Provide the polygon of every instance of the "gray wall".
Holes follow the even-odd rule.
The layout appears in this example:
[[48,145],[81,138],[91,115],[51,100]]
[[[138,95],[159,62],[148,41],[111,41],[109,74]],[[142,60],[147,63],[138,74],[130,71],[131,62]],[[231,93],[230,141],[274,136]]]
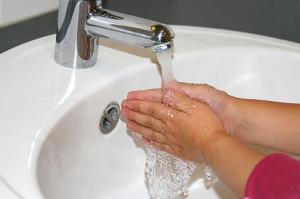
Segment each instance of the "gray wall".
[[194,25],[199,26],[219,28],[242,31],[276,37],[293,41],[300,42],[300,0],[106,0],[103,5],[114,10],[162,21],[166,23],[175,24]]
[[[297,42],[300,42],[300,0],[103,0],[103,6],[109,9],[161,21],[170,24],[193,25],[199,26],[219,28],[242,31],[270,36]],[[57,13],[53,12],[43,16],[11,26],[0,29],[0,53],[15,46],[30,40],[56,32],[56,19]]]

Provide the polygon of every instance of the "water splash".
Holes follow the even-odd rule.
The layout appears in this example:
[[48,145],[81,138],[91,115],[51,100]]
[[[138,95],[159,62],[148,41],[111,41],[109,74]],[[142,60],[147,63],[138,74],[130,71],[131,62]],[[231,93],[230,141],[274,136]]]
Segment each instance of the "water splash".
[[192,162],[182,160],[172,155],[158,149],[149,144],[146,144],[147,154],[147,158],[145,172],[146,178],[148,185],[150,195],[152,199],[170,199],[178,197],[179,195],[184,196],[188,196],[187,184],[195,169],[196,165]]
[[[158,149],[148,143],[144,143],[146,148],[147,156],[146,164],[145,169],[145,175],[151,199],[174,199],[180,197],[180,196],[184,198],[188,195],[188,183],[192,175],[197,167],[196,163],[190,161],[186,161],[172,155],[164,151]],[[174,77],[172,65],[172,48],[162,52],[157,53],[157,58],[162,70],[162,88],[167,83],[171,81],[176,81]],[[205,184],[210,184],[214,176],[212,170],[207,166],[204,167],[205,180]],[[141,136],[135,133],[136,139],[141,140]]]

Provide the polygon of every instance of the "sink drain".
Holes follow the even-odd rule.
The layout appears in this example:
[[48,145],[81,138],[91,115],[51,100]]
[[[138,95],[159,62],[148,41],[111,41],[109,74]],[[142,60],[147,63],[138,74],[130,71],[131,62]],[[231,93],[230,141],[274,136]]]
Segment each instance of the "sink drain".
[[104,134],[108,134],[114,130],[117,125],[118,121],[119,121],[120,113],[120,107],[117,102],[112,102],[106,107],[101,118],[99,125],[100,131]]

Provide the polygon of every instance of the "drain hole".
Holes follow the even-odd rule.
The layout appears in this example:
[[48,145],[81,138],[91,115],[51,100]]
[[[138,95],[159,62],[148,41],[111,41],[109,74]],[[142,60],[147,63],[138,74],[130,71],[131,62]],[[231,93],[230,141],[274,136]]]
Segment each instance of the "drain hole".
[[112,123],[106,118],[104,118],[103,124],[103,128],[106,130],[108,130],[112,129]]
[[108,105],[103,112],[103,114],[100,121],[99,128],[100,126],[100,131],[104,134],[108,134],[113,131],[115,127],[116,127],[119,120],[120,114],[120,108],[118,104],[114,102]]
[[113,107],[108,110],[108,114],[111,116],[113,120],[117,121],[119,118],[119,108]]

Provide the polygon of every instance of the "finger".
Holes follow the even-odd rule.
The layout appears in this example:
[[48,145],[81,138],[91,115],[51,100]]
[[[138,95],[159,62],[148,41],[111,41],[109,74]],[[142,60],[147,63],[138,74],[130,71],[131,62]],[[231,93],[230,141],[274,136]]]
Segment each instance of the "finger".
[[127,100],[143,100],[152,101],[161,102],[162,96],[162,89],[148,89],[150,90],[133,91],[128,93],[127,98]]
[[199,106],[199,102],[181,93],[176,92],[171,90],[166,90],[164,95],[163,97],[163,101],[164,103],[169,105],[170,107],[186,113],[189,113],[195,109]]
[[200,84],[189,83],[183,82],[177,82],[173,81],[175,82],[169,82],[165,85],[165,89],[170,90],[171,90],[182,93],[186,94],[190,94],[190,92],[195,91]]
[[206,84],[196,84],[184,83],[172,82],[165,86],[170,90],[174,90],[174,91],[182,93],[198,101],[204,102],[210,106],[218,115],[222,115],[223,112],[230,97],[226,92],[218,90],[211,86]]
[[142,140],[144,144],[150,144],[150,140],[148,138],[142,137]]
[[166,85],[166,89],[171,90],[182,93],[194,99],[206,101],[213,96],[219,91],[215,89],[215,88],[209,85],[205,84],[183,83],[185,82],[171,82]]
[[122,117],[122,118],[126,118],[127,121],[132,120],[130,121],[134,121],[140,125],[153,129],[157,131],[162,131],[163,129],[163,122],[159,120],[148,115],[143,114],[139,112],[136,112],[126,108],[123,108],[121,113]]
[[132,110],[133,111],[143,113],[143,114],[151,116],[159,120],[165,121],[167,119],[173,118],[181,113],[182,113],[165,105],[161,103],[148,101],[133,100],[129,100],[127,101],[126,101],[124,106],[128,109]]
[[157,148],[170,154],[172,154],[176,156],[177,154],[174,150],[170,145],[158,142],[156,142],[152,140],[148,141],[150,142],[150,144]]
[[129,120],[127,124],[127,128],[131,131],[135,132],[143,136],[144,140],[148,141],[149,143],[149,140],[152,140],[156,142],[168,144],[168,140],[166,136],[160,133],[155,131],[152,129],[142,126],[135,122]]

